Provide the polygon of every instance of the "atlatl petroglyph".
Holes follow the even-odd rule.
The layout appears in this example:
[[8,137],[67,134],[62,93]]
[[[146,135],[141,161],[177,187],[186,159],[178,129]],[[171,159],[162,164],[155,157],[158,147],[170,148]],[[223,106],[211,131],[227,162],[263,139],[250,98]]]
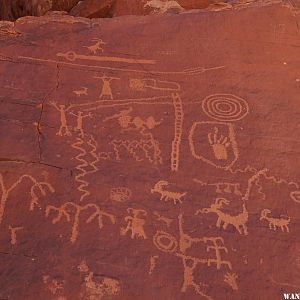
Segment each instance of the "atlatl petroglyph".
[[272,231],[272,228],[274,231],[278,229],[276,228],[280,228],[283,233],[286,229],[286,232],[289,232],[289,228],[288,226],[291,220],[291,218],[287,216],[279,218],[275,218],[267,216],[270,214],[271,214],[271,210],[267,209],[263,209],[261,212],[261,215],[260,220],[265,220],[269,223],[269,227]]
[[147,216],[147,212],[145,210],[129,208],[128,207],[127,212],[131,214],[133,216],[126,216],[125,218],[125,222],[126,220],[127,224],[126,228],[122,227],[120,231],[121,236],[122,235],[126,235],[128,233],[127,232],[131,231],[131,239],[137,238],[146,239],[147,239],[146,233],[145,233],[144,229],[145,223],[146,223],[144,218]]
[[186,194],[186,191],[185,193],[181,193],[170,191],[163,189],[168,186],[169,186],[169,183],[166,181],[162,181],[164,180],[157,182],[151,190],[151,193],[158,193],[161,195],[160,200],[168,201],[172,201],[175,203],[173,204],[182,203],[182,196],[183,198]]
[[[228,253],[227,249],[224,245],[224,240],[220,237],[212,237],[194,238],[184,232],[183,227],[184,222],[182,213],[178,216],[179,232],[179,243],[174,236],[164,231],[157,231],[153,238],[154,245],[161,251],[169,253],[179,257],[182,261],[184,269],[183,276],[183,283],[181,288],[181,292],[186,292],[190,286],[196,293],[207,299],[213,299],[204,292],[205,284],[201,283],[196,283],[194,275],[197,267],[201,265],[207,265],[208,267],[215,265],[217,270],[220,270],[222,266],[227,266],[231,271],[232,267],[230,261],[222,260],[221,251]],[[201,258],[192,256],[186,253],[189,248],[195,245],[205,244],[206,252],[214,251],[215,257],[205,257]]]
[[37,189],[43,196],[46,196],[46,192],[47,190],[51,192],[52,193],[54,193],[54,189],[48,182],[42,181],[37,181],[33,176],[26,174],[21,176],[9,187],[5,186],[3,175],[0,172],[0,184],[2,195],[1,193],[0,212],[0,224],[2,223],[6,206],[6,204],[12,191],[17,187],[26,179],[31,183],[30,190],[30,195],[31,197],[29,209],[30,211],[34,210],[35,206],[40,204],[38,202],[39,198],[36,192]]
[[11,243],[12,245],[16,245],[17,243],[17,231],[19,231],[23,229],[25,227],[13,227],[9,225],[9,229],[11,234]]
[[240,234],[242,234],[247,235],[248,233],[246,224],[248,220],[248,212],[246,208],[245,203],[242,204],[242,212],[239,214],[235,216],[225,213],[222,209],[225,207],[222,205],[229,205],[230,201],[224,198],[216,198],[215,202],[211,204],[212,205],[208,208],[204,208],[197,211],[196,214],[197,215],[200,213],[204,214],[211,213],[215,213],[218,217],[216,225],[219,229],[221,226],[223,221],[223,228],[225,231],[229,224],[233,225],[239,233]]
[[116,220],[114,215],[105,212],[97,205],[92,203],[81,206],[72,202],[67,202],[60,207],[56,207],[49,204],[46,209],[46,218],[50,215],[52,211],[57,212],[57,216],[51,220],[53,224],[60,222],[64,217],[67,222],[71,222],[71,213],[68,208],[72,209],[74,212],[74,218],[70,240],[73,244],[77,239],[79,234],[80,216],[83,211],[91,209],[94,212],[90,216],[85,223],[91,223],[95,219],[97,219],[99,229],[103,229],[104,224],[103,220],[105,216],[109,219],[112,224],[115,224]]

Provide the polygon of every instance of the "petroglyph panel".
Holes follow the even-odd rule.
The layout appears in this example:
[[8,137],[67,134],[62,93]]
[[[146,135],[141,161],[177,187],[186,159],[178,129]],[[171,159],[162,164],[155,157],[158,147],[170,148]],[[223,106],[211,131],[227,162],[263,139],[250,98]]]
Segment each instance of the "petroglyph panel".
[[[300,207],[299,138],[299,56],[296,20],[300,17],[279,4],[261,6],[248,3],[250,8],[199,13],[86,21],[62,16],[20,19],[8,33],[1,34],[0,43],[0,217],[0,299],[60,299],[179,299],[280,299],[283,290],[295,291],[300,288],[299,211]],[[286,31],[274,32],[270,17],[278,24],[285,24]]]

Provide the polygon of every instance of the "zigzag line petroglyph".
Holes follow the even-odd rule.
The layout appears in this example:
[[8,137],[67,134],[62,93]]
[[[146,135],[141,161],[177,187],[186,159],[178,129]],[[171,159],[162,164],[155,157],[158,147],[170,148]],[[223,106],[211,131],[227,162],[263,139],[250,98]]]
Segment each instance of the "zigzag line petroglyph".
[[51,211],[57,211],[57,217],[53,218],[52,223],[55,224],[62,220],[64,216],[69,223],[71,220],[71,216],[67,209],[69,207],[75,209],[74,221],[72,227],[72,231],[70,239],[71,243],[75,243],[78,237],[79,233],[80,213],[90,208],[94,209],[94,213],[86,220],[86,223],[90,223],[96,218],[98,219],[98,223],[99,229],[102,229],[104,225],[103,220],[104,217],[108,217],[113,225],[116,221],[116,220],[114,215],[107,213],[100,209],[98,205],[92,203],[81,206],[72,202],[67,202],[60,207],[56,207],[49,204],[46,208],[46,217],[50,216]]
[[[75,158],[79,163],[76,167],[76,168],[79,172],[79,174],[75,176],[75,180],[79,183],[78,191],[82,193],[81,198],[80,196],[80,201],[82,201],[87,197],[90,195],[90,191],[87,189],[90,183],[82,178],[86,176],[86,175],[94,173],[99,170],[97,166],[96,165],[97,162],[99,162],[99,158],[96,153],[97,147],[97,143],[92,135],[90,138],[87,142],[87,143],[92,149],[89,153],[93,156],[94,160],[95,161],[89,162],[87,160],[83,158],[88,154],[86,150],[81,146],[85,144],[83,139],[78,137],[76,138],[76,142],[71,145],[71,147],[77,150],[80,152]],[[87,167],[90,166],[94,169],[90,171],[86,171],[85,167]]]
[[77,189],[82,193],[81,198],[80,196],[80,201],[83,201],[84,198],[90,195],[90,192],[85,188],[87,188],[89,184],[86,180],[80,178],[86,176],[87,172],[85,169],[89,164],[88,163],[83,157],[87,154],[86,150],[82,147],[80,146],[84,144],[83,138],[76,137],[76,142],[71,145],[72,148],[79,150],[80,153],[76,156],[75,155],[75,159],[80,163],[76,166],[76,168],[79,172],[79,174],[75,176],[75,180],[78,182],[79,186]]
[[139,69],[141,70],[135,69],[117,68],[113,67],[95,66],[83,64],[77,64],[65,62],[63,62],[55,60],[44,59],[31,57],[22,56],[18,56],[18,59],[15,61],[28,62],[32,61],[39,62],[43,62],[51,64],[62,66],[77,68],[81,69],[82,67],[85,72],[87,69],[100,70],[105,70],[118,71],[129,72],[140,73],[149,75],[149,73],[157,75],[191,75],[189,76],[197,75],[201,74],[207,71],[216,70],[225,68],[225,66],[220,66],[207,68],[201,67],[196,67],[191,69],[187,69],[180,71],[155,71],[147,70]]
[[31,199],[29,209],[30,211],[34,210],[35,206],[40,204],[38,202],[39,198],[35,191],[36,187],[44,197],[45,195],[46,197],[46,188],[52,193],[54,193],[54,188],[47,182],[38,182],[35,178],[30,175],[26,174],[19,177],[17,181],[15,182],[8,188],[5,186],[4,181],[3,175],[0,173],[0,185],[2,193],[1,197],[0,210],[0,224],[2,223],[6,206],[6,204],[9,198],[10,193],[19,185],[23,182],[24,179],[29,179],[32,183],[30,190]]
[[180,150],[181,138],[182,140],[183,125],[184,115],[182,101],[178,93],[174,94],[172,94],[173,103],[175,114],[175,121],[174,128],[175,132],[173,141],[172,142],[171,163],[171,170],[174,171],[178,171],[179,165]]

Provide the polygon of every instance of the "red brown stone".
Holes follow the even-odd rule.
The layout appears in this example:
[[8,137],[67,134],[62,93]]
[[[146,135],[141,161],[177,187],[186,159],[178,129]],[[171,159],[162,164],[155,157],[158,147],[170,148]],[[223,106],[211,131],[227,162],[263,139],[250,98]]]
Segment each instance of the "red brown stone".
[[68,299],[283,299],[283,293],[299,293],[300,271],[299,207],[300,203],[299,143],[299,45],[299,14],[290,4],[249,4],[232,4],[232,9],[149,16],[131,16],[109,19],[87,19],[58,14],[41,17],[25,17],[13,22],[0,22],[0,253],[0,299]]

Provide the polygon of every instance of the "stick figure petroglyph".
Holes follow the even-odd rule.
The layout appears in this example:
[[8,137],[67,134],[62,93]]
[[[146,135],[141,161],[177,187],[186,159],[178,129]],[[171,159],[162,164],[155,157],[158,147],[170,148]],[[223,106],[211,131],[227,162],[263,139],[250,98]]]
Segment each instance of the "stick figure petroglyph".
[[84,137],[83,123],[83,119],[87,117],[92,118],[92,115],[89,111],[89,113],[85,115],[84,116],[82,111],[78,111],[78,114],[73,113],[75,112],[70,112],[70,114],[77,117],[77,125],[75,129],[76,130],[80,132],[80,136],[83,137]]
[[66,109],[66,106],[64,105],[57,105],[57,103],[55,102],[49,102],[53,105],[52,106],[56,108],[56,109],[60,114],[60,120],[61,124],[59,130],[56,134],[60,136],[70,136],[72,135],[68,127],[67,122],[66,113],[70,108],[70,107]]
[[147,212],[144,210],[129,208],[127,210],[128,213],[132,214],[132,216],[127,216],[126,215],[125,220],[127,223],[127,227],[125,228],[122,227],[120,231],[121,235],[126,235],[128,231],[131,231],[131,239],[138,238],[147,239],[147,237],[144,230],[145,221],[146,220],[141,218],[147,216]]
[[[212,237],[194,238],[184,232],[183,227],[184,222],[182,213],[178,215],[179,234],[179,243],[174,236],[164,231],[157,231],[153,238],[154,245],[161,251],[174,255],[182,260],[183,268],[183,281],[181,289],[181,292],[186,292],[190,286],[197,293],[206,299],[213,300],[210,296],[205,293],[204,289],[206,285],[201,282],[196,283],[195,276],[196,268],[201,265],[207,265],[208,267],[215,265],[217,270],[219,270],[224,266],[228,267],[229,270],[232,270],[231,262],[223,260],[221,255],[222,251],[228,253],[227,249],[224,245],[224,240],[220,237]],[[193,246],[204,244],[206,252],[214,251],[214,257],[195,257],[187,254],[187,250]]]
[[94,77],[102,80],[103,84],[100,96],[99,98],[101,99],[108,98],[111,100],[113,100],[113,95],[111,85],[111,81],[114,80],[120,80],[120,78],[112,77],[108,77],[104,75],[101,77]]

